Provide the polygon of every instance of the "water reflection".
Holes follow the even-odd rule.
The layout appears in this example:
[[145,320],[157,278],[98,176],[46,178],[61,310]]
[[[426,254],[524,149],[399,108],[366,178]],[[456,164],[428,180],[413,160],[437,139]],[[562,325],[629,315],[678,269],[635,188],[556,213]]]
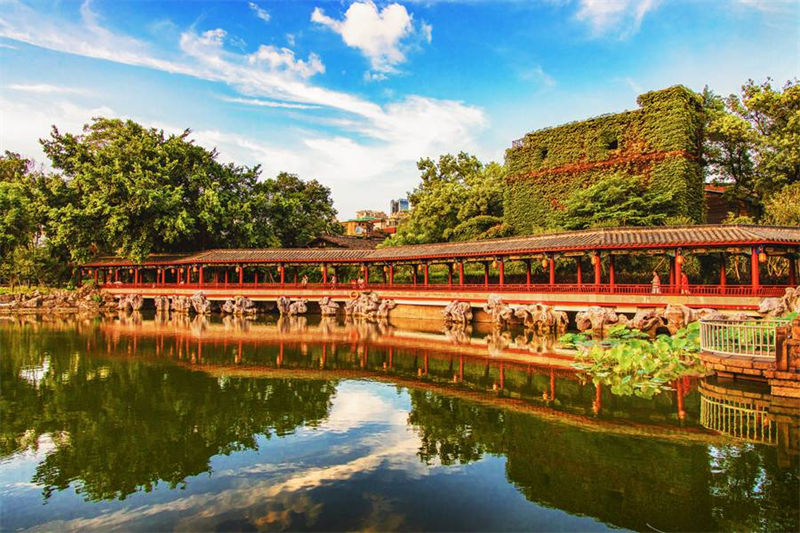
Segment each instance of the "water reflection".
[[[710,386],[685,380],[654,400],[616,397],[578,381],[563,358],[526,355],[514,351],[515,340],[498,353],[481,335],[459,346],[445,336],[366,323],[298,318],[264,321],[180,317],[148,319],[130,314],[111,321],[0,326],[3,423],[0,432],[4,527],[42,527],[237,529],[593,529],[605,524],[642,530],[797,529],[797,455],[758,444],[740,444],[702,429],[700,405]],[[30,458],[35,458],[29,478],[13,477]],[[75,505],[70,487],[89,503]],[[37,509],[34,491],[50,503]],[[26,482],[36,483],[34,489],[13,488]]]

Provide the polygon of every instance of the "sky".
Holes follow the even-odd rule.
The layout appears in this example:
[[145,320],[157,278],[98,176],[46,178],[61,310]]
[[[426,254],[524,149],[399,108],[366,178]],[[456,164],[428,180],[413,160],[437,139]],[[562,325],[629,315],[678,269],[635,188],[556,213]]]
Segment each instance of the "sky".
[[501,161],[512,141],[535,129],[636,107],[637,94],[678,84],[700,91],[707,85],[721,95],[737,92],[744,81],[771,78],[779,85],[800,75],[800,2],[789,0],[476,0],[466,1],[422,0],[399,2],[301,0],[189,1],[36,1],[0,0],[0,147],[48,163],[37,140],[48,135],[52,125],[75,134],[94,116],[121,117],[176,134],[189,128],[196,143],[218,151],[220,160],[261,166],[263,178],[287,171],[329,186],[341,220],[352,217],[358,209],[388,210],[390,199],[403,197],[419,182],[417,159],[467,151],[486,161]]

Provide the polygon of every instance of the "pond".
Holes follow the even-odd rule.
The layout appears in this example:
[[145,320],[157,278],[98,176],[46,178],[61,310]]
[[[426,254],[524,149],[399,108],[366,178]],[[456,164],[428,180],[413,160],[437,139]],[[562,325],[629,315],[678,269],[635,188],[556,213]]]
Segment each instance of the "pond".
[[[530,530],[799,530],[798,445],[784,434],[797,435],[797,421],[789,410],[789,431],[764,408],[772,400],[759,388],[685,378],[651,400],[618,396],[580,380],[570,367],[570,359],[546,341],[498,344],[491,333],[455,337],[408,323],[400,327],[314,318],[287,320],[261,317],[254,321],[202,317],[170,319],[125,315],[105,319],[0,321],[0,351],[2,424],[0,430],[0,528],[8,530]],[[737,433],[725,424],[710,430],[721,419],[712,408],[747,392],[762,433]]]

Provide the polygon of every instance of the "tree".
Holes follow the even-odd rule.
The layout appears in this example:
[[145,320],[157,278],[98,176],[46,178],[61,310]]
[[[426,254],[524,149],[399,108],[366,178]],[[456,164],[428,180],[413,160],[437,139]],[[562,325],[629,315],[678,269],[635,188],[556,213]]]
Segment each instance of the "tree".
[[674,215],[674,204],[669,194],[650,191],[642,180],[623,175],[610,174],[602,178],[589,188],[575,191],[566,202],[561,224],[565,229],[582,229],[594,227],[623,226],[640,226],[663,225]]
[[741,95],[732,95],[723,99],[706,88],[703,95],[707,119],[704,149],[708,178],[731,184],[730,195],[735,199],[755,198],[760,206],[785,186],[800,181],[800,85],[797,80],[787,82],[781,90],[773,89],[771,79],[757,85],[752,79],[742,86]]
[[[440,156],[438,162],[428,158],[419,159],[417,166],[421,173],[421,184],[408,195],[413,208],[409,218],[400,227],[397,233],[385,243],[390,246],[421,243],[439,242],[480,237],[486,232],[486,221],[493,221],[489,228],[495,227],[503,213],[502,185],[505,172],[503,167],[495,162],[485,165],[472,155],[462,152],[457,155],[447,154]],[[481,217],[480,221],[470,222],[475,217]],[[476,227],[482,231],[476,232]]]
[[765,211],[764,222],[775,225],[796,226],[800,226],[800,182],[784,186],[779,193],[774,194],[765,206]]

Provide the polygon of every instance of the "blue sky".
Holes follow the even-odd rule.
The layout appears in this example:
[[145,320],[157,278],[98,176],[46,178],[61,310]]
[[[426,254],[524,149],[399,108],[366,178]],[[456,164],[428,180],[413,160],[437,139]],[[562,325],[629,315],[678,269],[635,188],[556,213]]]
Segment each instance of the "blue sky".
[[190,127],[197,143],[219,151],[221,160],[262,165],[264,177],[283,170],[319,180],[331,188],[341,218],[352,216],[357,208],[387,209],[390,198],[402,196],[419,181],[415,161],[421,157],[465,150],[487,160],[500,160],[512,140],[531,130],[599,114],[634,108],[637,93],[680,83],[699,91],[707,84],[720,94],[735,92],[749,77],[759,81],[771,76],[779,84],[800,75],[800,2],[779,0],[684,1],[676,0],[411,1],[403,2],[273,0],[165,2],[60,1],[26,2],[0,0],[0,148],[44,160],[36,139],[47,135],[53,123],[63,131],[76,131],[93,116],[120,116],[175,133]]

